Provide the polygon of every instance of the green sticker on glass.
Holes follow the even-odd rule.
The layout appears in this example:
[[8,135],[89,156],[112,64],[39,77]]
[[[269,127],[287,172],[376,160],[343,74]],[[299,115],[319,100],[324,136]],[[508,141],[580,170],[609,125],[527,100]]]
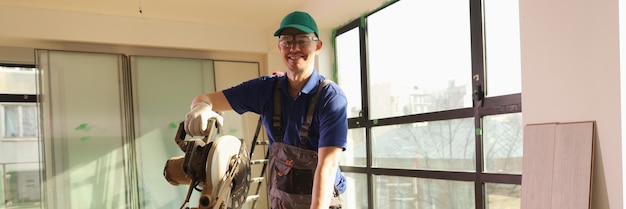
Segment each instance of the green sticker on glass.
[[482,134],[482,129],[480,128],[476,128],[475,133],[476,131],[476,135],[481,136]]
[[75,130],[83,130],[88,128],[88,124],[86,123],[82,123],[84,124],[80,124],[77,128],[76,126]]
[[170,128],[175,129],[178,127],[178,124],[174,122],[171,122],[169,125]]

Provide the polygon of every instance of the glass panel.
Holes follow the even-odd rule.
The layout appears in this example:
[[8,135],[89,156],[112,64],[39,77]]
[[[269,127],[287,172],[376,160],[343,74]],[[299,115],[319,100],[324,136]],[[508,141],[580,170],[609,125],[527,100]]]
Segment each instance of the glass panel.
[[502,184],[486,183],[485,186],[485,190],[487,202],[487,209],[521,209],[521,185]]
[[4,128],[4,133],[3,138],[10,139],[30,139],[34,140],[37,136],[38,127],[37,118],[37,109],[36,104],[14,104],[16,103],[8,104],[6,103],[2,105],[0,102],[0,108],[4,107]]
[[38,127],[38,123],[37,119],[38,117],[37,108],[35,104],[26,105],[26,104],[21,106],[21,121],[22,137],[29,138],[35,138],[37,135]]
[[[131,58],[131,63],[134,74],[135,104],[137,104],[137,143],[139,174],[140,202],[142,208],[177,208],[181,206],[185,199],[189,185],[183,185],[173,186],[166,181],[162,174],[165,163],[169,158],[183,156],[184,154],[176,144],[174,139],[178,126],[188,111],[191,100],[198,94],[211,92],[228,87],[259,76],[258,63],[233,62],[209,60],[135,56]],[[236,136],[245,140],[247,149],[251,148],[251,143],[258,120],[258,115],[250,113],[249,118],[244,117],[232,111],[223,113],[225,123],[222,127],[223,134]],[[194,191],[187,206],[197,207],[198,203],[200,192]],[[264,157],[265,151],[258,145],[254,155]],[[264,198],[260,198],[256,206],[265,204]],[[219,84],[215,81],[214,77],[221,78]],[[253,167],[253,169],[260,169],[260,167]]]
[[[176,144],[174,139],[179,123],[183,121],[185,115],[189,110],[191,99],[201,93],[214,91],[213,70],[213,62],[194,59],[166,58],[158,57],[131,57],[131,63],[136,84],[134,83],[137,126],[136,146],[138,162],[138,177],[141,208],[179,208],[182,204],[187,193],[188,185],[173,186],[166,181],[162,173],[166,161],[172,157],[184,156],[184,154]],[[193,192],[188,206],[198,206],[199,192]]]
[[6,173],[4,173],[5,178],[3,183],[6,187],[3,187],[5,191],[4,205],[10,208],[20,208],[28,209],[41,208],[40,181],[39,163],[32,162],[30,163],[20,163],[6,164],[2,165],[6,168]]
[[467,182],[404,177],[382,176],[375,176],[375,181],[374,186],[375,194],[374,201],[377,209],[419,209],[423,208],[452,209],[470,209],[475,208],[474,195],[474,182]]
[[[214,66],[215,78],[220,78],[214,80],[206,81],[204,82],[214,84],[216,90],[223,90],[239,84],[248,80],[259,77],[259,67],[258,63],[239,62],[227,61],[214,61]],[[242,139],[246,140],[249,148],[253,137],[254,137],[254,132],[259,120],[259,115],[250,112],[240,115],[234,111],[226,111],[221,113],[225,121],[222,128],[225,134],[232,135]],[[205,91],[204,93],[216,91],[215,90]],[[264,151],[258,154],[264,154]]]
[[4,117],[5,121],[4,125],[5,131],[4,138],[16,138],[20,137],[19,124],[20,124],[19,111],[19,106],[13,105],[4,105]]
[[483,0],[485,44],[487,93],[488,96],[496,96],[517,93],[521,93],[521,62],[519,18],[519,4],[518,0]]
[[459,171],[475,171],[475,147],[474,126],[472,117],[471,118],[459,119],[396,125],[372,127],[372,144],[373,166],[376,167],[410,169],[425,169]]
[[[4,205],[5,208],[8,201],[7,196],[8,198],[8,194],[5,194],[5,189],[6,182],[8,178],[7,177],[8,174],[6,172],[6,164],[2,163],[4,164],[0,164],[0,205]],[[2,207],[0,207],[0,208],[4,208]]]
[[341,165],[348,166],[359,166],[363,167],[366,166],[366,135],[365,128],[358,128],[354,129],[348,129],[348,143],[346,151],[342,152],[342,157],[340,160]]
[[382,118],[470,107],[472,106],[471,81],[471,47],[470,38],[469,3],[465,0],[447,0],[443,1],[399,1],[367,17],[368,31],[369,84],[370,98],[369,107],[371,119]]
[[348,186],[345,192],[341,196],[343,203],[343,208],[352,209],[368,209],[368,189],[367,185],[368,185],[367,177],[365,174],[353,173],[344,172],[344,176],[346,177]]
[[342,89],[346,94],[347,100],[348,100],[347,113],[348,118],[360,117],[362,109],[361,101],[361,70],[360,59],[361,61],[360,52],[359,28],[354,28],[336,37],[336,48],[338,83]]
[[122,129],[123,116],[120,81],[121,77],[119,68],[122,56],[113,54],[83,53],[52,51],[39,51],[38,59],[49,61],[49,68],[42,67],[42,96],[53,99],[42,101],[44,118],[44,139],[46,154],[46,178],[46,191],[48,208],[95,208],[110,209],[127,207],[127,194],[130,193],[126,186],[127,178],[124,156],[124,133]]
[[523,142],[522,113],[510,113],[512,114],[507,114],[488,116],[483,117],[483,150],[485,169],[484,167],[485,172],[496,173],[521,174],[522,170]]
[[[215,78],[215,82],[211,79],[207,78],[203,83],[214,84],[216,90],[222,90],[241,83],[248,80],[259,77],[259,63],[228,61],[213,61],[214,65]],[[251,149],[255,131],[259,121],[259,115],[250,112],[240,115],[234,111],[226,111],[221,113],[225,121],[222,128],[224,134],[232,135],[244,140],[248,149]],[[267,152],[268,145],[261,146],[257,145],[251,157],[252,160],[264,159]],[[255,207],[260,208],[264,205],[268,205],[267,195],[264,189],[259,189],[259,197],[255,203]],[[252,177],[260,177],[263,166],[251,166]],[[242,209],[248,209],[252,207],[252,201],[243,205]],[[258,140],[263,141],[265,137],[264,132],[260,132]],[[248,194],[256,194],[256,188],[252,186]],[[210,92],[215,90],[208,90],[205,92]]]
[[36,94],[36,81],[37,81],[35,68],[19,67],[10,67],[0,66],[0,94]]

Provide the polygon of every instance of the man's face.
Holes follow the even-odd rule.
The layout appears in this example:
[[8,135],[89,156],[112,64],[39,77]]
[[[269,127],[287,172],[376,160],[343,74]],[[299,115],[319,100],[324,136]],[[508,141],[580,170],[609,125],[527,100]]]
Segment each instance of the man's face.
[[321,41],[316,36],[314,33],[303,33],[302,31],[292,28],[285,28],[279,37],[278,46],[285,64],[290,71],[298,72],[302,72],[308,69],[312,69],[316,55],[320,52],[322,45]]

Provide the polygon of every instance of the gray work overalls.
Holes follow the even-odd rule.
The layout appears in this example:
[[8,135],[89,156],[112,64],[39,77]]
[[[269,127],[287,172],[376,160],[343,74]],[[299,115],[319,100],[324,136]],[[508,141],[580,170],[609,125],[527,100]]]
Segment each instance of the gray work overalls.
[[[277,88],[282,77],[277,79],[276,86],[274,92],[274,102],[273,129],[275,141],[271,146],[269,156],[268,183],[267,181],[268,193],[270,200],[270,209],[309,209],[311,204],[313,180],[314,179],[318,156],[316,151],[307,149],[309,128],[311,124],[318,96],[325,85],[331,81],[326,80],[318,86],[318,90],[313,97],[309,106],[305,120],[300,129],[300,147],[283,143],[283,132],[281,128],[281,122],[280,93]],[[330,209],[341,209],[341,199],[335,187],[333,196],[331,200]]]

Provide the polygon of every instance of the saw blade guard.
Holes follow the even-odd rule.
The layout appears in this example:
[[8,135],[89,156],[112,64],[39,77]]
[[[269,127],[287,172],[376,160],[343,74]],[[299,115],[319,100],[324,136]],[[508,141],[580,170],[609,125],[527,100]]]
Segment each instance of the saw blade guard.
[[207,164],[207,171],[211,171],[207,174],[207,178],[206,180],[207,184],[211,186],[211,188],[217,188],[229,169],[229,165],[231,164],[231,158],[239,154],[240,149],[242,144],[240,140],[236,137],[229,135],[219,137],[215,142],[214,142],[208,157]]
[[185,140],[186,133],[182,127],[184,123],[181,123],[177,134],[175,138],[175,142],[186,155],[170,158],[166,163],[164,170],[164,176],[167,181],[174,186],[181,185],[188,185],[189,187],[186,198],[181,208],[190,208],[184,206],[188,203],[192,192],[196,190],[201,192],[198,207],[191,207],[195,209],[235,209],[242,208],[246,200],[250,186],[251,178],[250,158],[247,149],[243,140],[231,135],[221,136],[212,141],[210,135],[201,140],[197,139]]
[[[248,192],[250,178],[250,159],[246,150],[245,144],[239,139],[230,135],[220,137],[213,142],[207,161],[207,171],[206,182],[208,187],[207,191],[211,191],[211,195],[205,198],[213,198],[213,203],[218,204],[223,204],[229,208],[240,208],[244,202]],[[207,193],[205,191],[200,198],[202,205],[202,200]]]
[[245,201],[249,187],[249,183],[251,176],[249,162],[249,157],[246,150],[245,144],[239,139],[230,135],[220,137],[212,143],[211,151],[207,157],[207,173],[205,182],[207,187],[202,193],[200,199],[201,207],[208,198],[208,205],[223,204],[229,208],[240,208]]

